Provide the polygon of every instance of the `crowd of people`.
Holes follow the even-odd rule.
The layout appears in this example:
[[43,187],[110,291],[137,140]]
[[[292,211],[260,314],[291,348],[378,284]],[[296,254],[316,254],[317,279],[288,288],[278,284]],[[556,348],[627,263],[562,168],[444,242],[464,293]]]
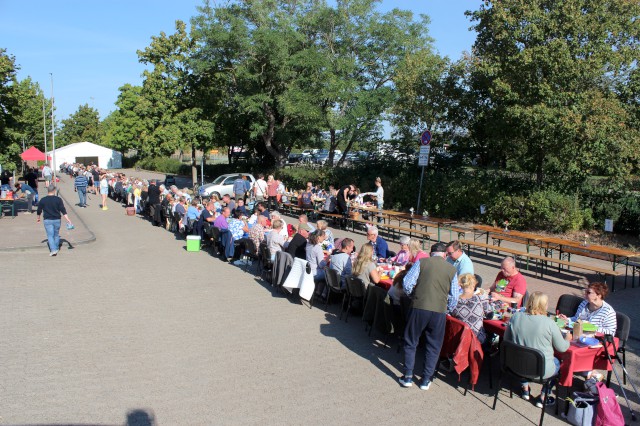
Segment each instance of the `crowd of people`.
[[[178,233],[199,235],[204,244],[208,243],[218,249],[221,260],[242,266],[264,254],[272,262],[280,250],[295,258],[306,260],[316,285],[316,298],[326,298],[330,296],[326,283],[326,270],[335,270],[344,289],[348,277],[358,277],[365,287],[379,285],[386,271],[384,265],[394,266],[393,283],[388,291],[392,304],[401,305],[403,298],[411,300],[404,332],[404,373],[399,379],[400,386],[409,387],[413,384],[416,349],[422,336],[426,342],[424,367],[419,384],[420,389],[429,389],[437,366],[444,337],[446,316],[451,315],[466,323],[486,350],[490,350],[496,338],[483,329],[483,319],[495,312],[497,304],[512,307],[514,311],[504,338],[515,343],[541,350],[546,356],[546,378],[556,374],[561,363],[553,354],[566,351],[573,336],[569,333],[563,336],[554,321],[548,317],[548,295],[535,291],[529,294],[525,277],[518,269],[512,257],[502,259],[500,270],[485,291],[481,289],[482,282],[459,240],[433,244],[428,252],[422,249],[422,241],[404,236],[399,238],[397,252],[392,251],[373,223],[367,224],[366,241],[358,250],[352,238],[334,236],[328,222],[321,219],[312,224],[305,212],[292,220],[284,217],[276,208],[283,200],[278,196],[281,183],[269,176],[265,182],[262,175],[252,188],[239,183],[235,196],[211,197],[201,201],[188,190],[161,184],[156,181],[129,177],[122,173],[111,173],[92,166],[64,164],[61,169],[74,177],[74,187],[78,193],[80,207],[86,207],[86,193],[103,195],[101,209],[107,209],[107,197],[148,217],[152,224]],[[590,321],[600,333],[615,334],[617,326],[615,310],[604,300],[609,289],[604,283],[591,283],[585,291],[585,298],[571,319],[561,315],[560,319]],[[352,185],[346,185],[339,189],[315,190],[312,183],[296,194],[302,206],[318,194],[332,200],[337,209],[346,208],[345,203],[358,190]],[[384,194],[380,182],[376,179],[378,207],[382,208]],[[530,385],[523,380],[521,396],[530,399]],[[535,404],[544,405],[549,390],[543,389]],[[35,192],[28,181],[19,186],[22,191]],[[247,203],[247,198],[253,191],[256,201]],[[585,372],[590,378],[598,372]]]

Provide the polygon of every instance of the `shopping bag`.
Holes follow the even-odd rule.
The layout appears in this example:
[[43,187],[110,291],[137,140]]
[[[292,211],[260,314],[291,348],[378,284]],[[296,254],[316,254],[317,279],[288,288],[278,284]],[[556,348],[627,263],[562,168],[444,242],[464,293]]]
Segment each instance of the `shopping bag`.
[[593,425],[595,414],[595,406],[598,402],[598,396],[589,393],[577,392],[572,393],[573,398],[567,398],[569,402],[569,408],[566,420],[574,426],[589,426]]

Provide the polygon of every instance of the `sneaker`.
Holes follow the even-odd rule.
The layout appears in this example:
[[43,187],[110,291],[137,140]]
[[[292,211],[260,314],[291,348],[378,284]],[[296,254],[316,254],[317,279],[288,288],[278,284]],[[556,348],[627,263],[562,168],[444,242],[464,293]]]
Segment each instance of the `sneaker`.
[[431,385],[431,381],[429,380],[424,380],[419,384],[419,388],[422,390],[427,390],[429,389]]
[[49,256],[52,257],[57,255],[58,254],[58,250],[55,251],[51,252],[50,252]]
[[104,211],[108,210],[108,207],[105,206],[101,209]]
[[521,395],[522,399],[529,401],[530,399],[530,390],[528,389],[525,390],[523,387]]
[[412,386],[413,384],[412,378],[410,377],[401,376],[398,380],[401,386],[407,388]]
[[[544,401],[544,405],[547,406],[551,406],[555,405],[556,400],[555,397],[551,396],[550,396]],[[536,407],[541,408],[543,407],[543,402],[540,396],[536,400],[536,404],[535,402]]]
[[233,265],[238,266],[242,266],[246,265],[246,261],[244,260],[237,260],[233,262]]

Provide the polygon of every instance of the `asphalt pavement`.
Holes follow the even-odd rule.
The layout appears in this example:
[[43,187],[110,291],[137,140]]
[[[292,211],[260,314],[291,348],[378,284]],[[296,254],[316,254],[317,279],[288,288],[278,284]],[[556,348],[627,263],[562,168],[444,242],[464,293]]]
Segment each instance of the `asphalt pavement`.
[[[3,266],[0,303],[0,424],[13,424],[382,424],[416,422],[431,424],[538,424],[539,408],[517,397],[510,400],[504,389],[496,410],[492,411],[493,391],[488,384],[488,369],[483,369],[477,388],[465,396],[455,374],[440,374],[429,391],[401,388],[397,383],[403,354],[383,346],[376,335],[369,338],[360,319],[351,316],[348,323],[337,319],[338,304],[311,309],[278,293],[253,274],[218,259],[205,251],[187,253],[185,241],[137,216],[126,216],[123,208],[109,199],[109,210],[101,211],[93,195],[88,209],[79,209],[70,177],[61,176],[60,190],[76,228],[61,235],[70,242],[56,257],[48,257],[43,226],[35,223],[35,214],[0,219],[0,261]],[[553,306],[559,294],[580,291],[583,277],[563,275],[542,280],[526,273],[529,287],[550,292]],[[610,299],[615,308],[633,312],[638,288],[618,291]],[[498,272],[498,257],[475,258],[477,272],[489,280]],[[637,380],[638,361],[633,340],[627,362],[633,380]],[[360,246],[365,236],[334,229],[334,236],[352,236]],[[552,412],[545,417],[545,425],[564,423]],[[633,394],[633,408],[638,410],[638,397]],[[141,171],[138,176],[157,177]]]

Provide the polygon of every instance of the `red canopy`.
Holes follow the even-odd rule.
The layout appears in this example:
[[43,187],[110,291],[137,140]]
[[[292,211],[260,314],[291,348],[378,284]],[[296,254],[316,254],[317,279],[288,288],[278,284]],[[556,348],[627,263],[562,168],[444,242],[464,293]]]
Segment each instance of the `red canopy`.
[[[45,154],[38,149],[32,146],[21,154],[21,158],[25,161],[45,161]],[[51,158],[50,156],[49,159]]]

